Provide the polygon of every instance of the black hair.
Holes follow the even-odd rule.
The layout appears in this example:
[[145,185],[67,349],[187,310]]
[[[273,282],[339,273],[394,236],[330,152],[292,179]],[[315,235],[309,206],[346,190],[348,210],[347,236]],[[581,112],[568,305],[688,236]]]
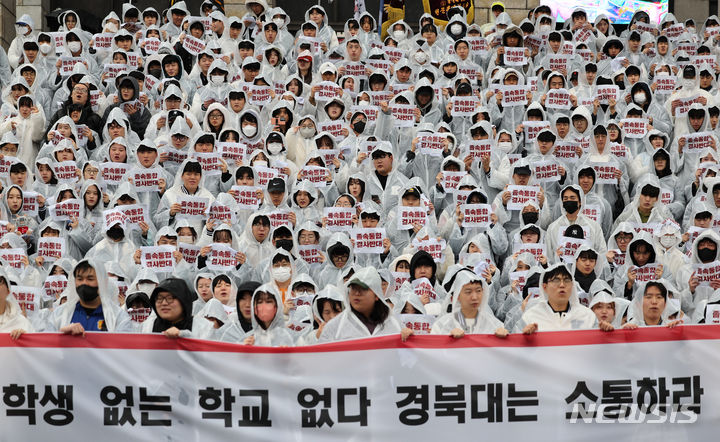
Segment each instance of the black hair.
[[188,172],[191,173],[197,173],[202,174],[202,168],[199,162],[195,161],[188,161],[185,165],[183,169],[183,174]]
[[565,265],[560,265],[550,270],[545,272],[542,278],[542,283],[547,284],[549,280],[559,275],[565,275],[572,279],[572,275]]

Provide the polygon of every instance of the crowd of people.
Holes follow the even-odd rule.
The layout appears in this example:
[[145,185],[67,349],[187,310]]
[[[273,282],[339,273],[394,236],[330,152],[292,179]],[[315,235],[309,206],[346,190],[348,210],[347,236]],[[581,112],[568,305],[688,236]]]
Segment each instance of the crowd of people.
[[[468,24],[463,8],[450,8],[444,28],[424,13],[416,25],[396,20],[381,37],[375,17],[367,12],[346,20],[343,30],[331,28],[323,6],[311,6],[302,17],[293,17],[261,0],[247,0],[244,17],[227,16],[208,0],[193,12],[180,0],[161,13],[151,7],[141,11],[129,3],[104,18],[98,35],[84,30],[76,11],[62,13],[58,33],[41,32],[29,16],[19,17],[9,51],[0,51],[1,115],[0,330],[19,340],[26,331],[83,334],[87,331],[155,333],[267,346],[292,346],[392,334],[405,338],[424,333],[446,335],[527,333],[598,328],[602,330],[717,322],[720,311],[720,200],[718,63],[719,17],[681,22],[669,13],[653,24],[647,12],[637,11],[622,33],[602,13],[592,21],[581,7],[560,24],[548,6],[538,6],[514,24],[501,2],[492,4],[492,22]],[[300,26],[295,35],[288,30],[291,19]]]

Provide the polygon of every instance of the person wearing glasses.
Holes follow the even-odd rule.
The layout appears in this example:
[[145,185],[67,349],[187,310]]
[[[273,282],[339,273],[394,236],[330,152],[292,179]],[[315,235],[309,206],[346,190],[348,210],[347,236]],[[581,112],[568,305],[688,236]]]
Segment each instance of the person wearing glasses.
[[150,298],[153,314],[143,324],[143,333],[162,333],[169,338],[190,337],[193,325],[192,304],[197,296],[191,292],[184,280],[179,278],[169,278],[162,281],[153,291]]
[[598,322],[595,314],[588,308],[580,304],[574,279],[567,267],[561,262],[550,267],[541,274],[539,287],[540,291],[539,298],[531,300],[528,304],[520,320],[516,326],[517,331],[526,334],[530,334],[540,331],[560,331],[597,328]]

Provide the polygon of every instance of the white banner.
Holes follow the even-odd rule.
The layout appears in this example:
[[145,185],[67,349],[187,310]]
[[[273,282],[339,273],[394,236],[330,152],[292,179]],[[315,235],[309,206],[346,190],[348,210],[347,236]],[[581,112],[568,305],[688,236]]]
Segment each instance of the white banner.
[[[442,440],[452,433],[454,440],[496,440],[525,440],[532,430],[533,441],[626,440],[710,440],[720,422],[720,391],[717,387],[717,367],[720,363],[720,329],[714,325],[613,331],[546,332],[529,336],[512,335],[503,340],[487,334],[454,339],[447,336],[413,336],[406,344],[394,336],[300,348],[266,348],[184,339],[173,340],[157,335],[116,335],[92,332],[80,337],[51,334],[27,334],[12,342],[7,334],[0,335],[0,355],[3,361],[1,424],[5,440],[74,440],[84,434],[102,434],[103,441],[152,440],[210,441],[242,439],[255,441],[420,440]],[[652,406],[646,415],[639,410]]]

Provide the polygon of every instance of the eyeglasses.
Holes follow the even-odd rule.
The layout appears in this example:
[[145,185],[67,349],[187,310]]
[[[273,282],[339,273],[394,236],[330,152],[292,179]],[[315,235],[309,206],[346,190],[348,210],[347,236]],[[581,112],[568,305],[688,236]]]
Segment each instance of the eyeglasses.
[[547,282],[551,284],[557,286],[562,285],[568,285],[573,283],[572,279],[567,277],[554,277]]
[[87,88],[79,87],[75,87],[74,89],[73,87],[73,92],[79,92],[85,94],[89,93]]
[[221,114],[210,114],[209,117],[211,119],[219,119],[223,117],[223,115]]
[[168,304],[172,304],[176,299],[174,296],[170,295],[166,296],[158,296],[156,299],[156,303],[157,305]]
[[633,236],[631,235],[618,235],[620,236],[616,236],[616,242],[628,242],[632,240]]
[[334,259],[341,261],[346,261],[349,259],[349,255],[345,254],[343,255],[334,255]]

